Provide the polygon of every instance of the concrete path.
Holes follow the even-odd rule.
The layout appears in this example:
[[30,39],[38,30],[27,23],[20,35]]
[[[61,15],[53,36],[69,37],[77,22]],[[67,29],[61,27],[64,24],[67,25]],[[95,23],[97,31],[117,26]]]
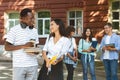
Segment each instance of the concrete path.
[[[5,58],[7,57],[0,57],[0,80],[12,80],[12,60],[10,59]],[[97,61],[96,62],[96,76],[97,80],[105,80],[105,74],[104,69],[102,63],[103,62]],[[81,69],[80,61],[79,64],[75,70],[74,73],[74,80],[82,80],[82,75],[83,77],[82,71],[82,67]],[[66,80],[67,73],[65,65],[64,66],[64,77],[65,79],[63,80]],[[39,67],[41,67],[43,60],[41,59],[39,60],[40,66]],[[120,80],[120,69],[119,67],[119,71],[118,75],[119,79],[117,80]],[[91,80],[91,78],[89,74],[88,75],[89,80]],[[40,68],[37,70],[39,71]],[[5,59],[2,59],[3,58]]]

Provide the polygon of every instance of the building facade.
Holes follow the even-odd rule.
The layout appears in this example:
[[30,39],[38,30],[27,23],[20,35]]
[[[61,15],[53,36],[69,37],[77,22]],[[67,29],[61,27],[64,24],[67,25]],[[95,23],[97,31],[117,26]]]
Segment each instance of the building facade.
[[97,32],[102,30],[105,23],[109,22],[113,23],[114,29],[115,30],[119,30],[120,26],[120,0],[1,0],[0,3],[0,41],[1,49],[3,49],[2,47],[4,44],[4,37],[6,33],[10,30],[10,28],[18,24],[19,24],[19,13],[21,9],[26,8],[30,8],[34,11],[35,21],[35,25],[38,30],[39,38],[40,45],[44,45],[46,37],[48,36],[49,32],[49,24],[51,19],[55,18],[59,18],[63,20],[66,26],[71,25],[73,25],[74,26],[76,30],[75,33],[76,41],[78,42],[79,39],[82,32],[85,27],[91,27],[94,34],[98,33]]

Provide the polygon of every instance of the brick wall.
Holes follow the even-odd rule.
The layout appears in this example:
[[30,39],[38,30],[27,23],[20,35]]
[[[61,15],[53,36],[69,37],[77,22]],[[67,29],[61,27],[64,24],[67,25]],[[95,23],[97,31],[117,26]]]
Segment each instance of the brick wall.
[[[107,19],[108,9],[108,0],[91,0],[93,1],[89,0],[1,0],[0,3],[0,44],[4,44],[4,40],[2,39],[3,37],[5,32],[4,31],[4,12],[15,11],[19,11],[24,8],[27,7],[28,7],[34,10],[34,11],[45,10],[49,10],[51,13],[51,18],[61,18],[67,26],[67,11],[71,9],[79,9],[77,8],[83,9],[83,14],[84,12],[83,19],[83,23],[84,27],[91,26],[95,34],[98,30],[99,32],[103,27],[105,23],[106,23],[108,18]],[[45,42],[45,38],[41,38],[43,39],[40,39],[40,41],[43,45]],[[79,41],[78,38],[77,41]]]
[[84,5],[84,27],[90,26],[92,29],[94,34],[99,31],[103,29],[103,27],[108,20],[108,0],[91,0],[93,1],[89,0],[85,0]]

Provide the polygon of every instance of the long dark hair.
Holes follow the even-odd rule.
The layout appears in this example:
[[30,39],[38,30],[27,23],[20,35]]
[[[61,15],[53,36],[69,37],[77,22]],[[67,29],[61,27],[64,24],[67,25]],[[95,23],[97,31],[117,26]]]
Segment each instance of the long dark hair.
[[[62,20],[60,19],[55,19],[51,20],[54,21],[58,26],[59,24],[59,32],[61,36],[65,36],[65,26]],[[53,33],[50,34],[54,37],[55,37],[55,34]]]
[[87,37],[86,33],[87,29],[90,29],[90,33],[91,33],[89,37],[89,41],[91,42],[92,40],[92,36],[93,38],[92,32],[90,27],[87,27],[86,29],[85,27],[82,37],[85,41]]

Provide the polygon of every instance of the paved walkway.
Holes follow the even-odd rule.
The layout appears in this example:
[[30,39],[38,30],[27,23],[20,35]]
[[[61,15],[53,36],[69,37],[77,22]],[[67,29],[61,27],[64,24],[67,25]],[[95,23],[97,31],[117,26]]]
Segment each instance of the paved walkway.
[[[0,80],[12,80],[12,63],[10,58],[2,57],[0,57]],[[99,61],[97,61],[96,64],[96,76],[97,80],[105,80],[105,74],[102,63]],[[83,77],[82,73],[82,69],[79,61],[79,64],[77,68],[75,69],[74,76],[74,80],[82,80],[82,75]],[[66,80],[67,73],[66,68],[65,66],[64,68],[64,77],[65,79],[63,80]],[[39,60],[40,62],[40,67],[41,67],[43,60]],[[119,72],[118,76],[119,74],[119,79],[117,80],[120,80],[120,70],[119,68]],[[89,80],[92,80],[89,78],[91,78],[89,74],[88,75]],[[39,69],[38,70],[39,72]]]

